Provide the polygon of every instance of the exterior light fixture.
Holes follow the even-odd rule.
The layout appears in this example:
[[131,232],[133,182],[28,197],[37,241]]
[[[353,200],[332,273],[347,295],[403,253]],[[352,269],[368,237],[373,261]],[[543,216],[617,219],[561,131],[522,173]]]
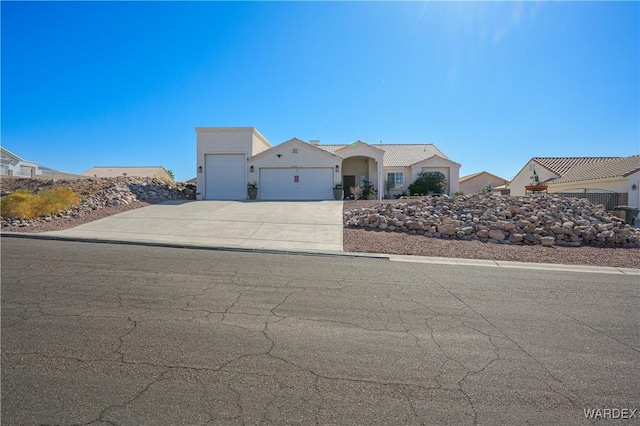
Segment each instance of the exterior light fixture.
[[339,166],[340,165],[336,165],[335,167],[335,171],[338,172],[340,171]]
[[250,167],[250,172],[253,173],[254,171],[254,167],[252,164]]
[[202,173],[202,166],[198,166],[198,173]]

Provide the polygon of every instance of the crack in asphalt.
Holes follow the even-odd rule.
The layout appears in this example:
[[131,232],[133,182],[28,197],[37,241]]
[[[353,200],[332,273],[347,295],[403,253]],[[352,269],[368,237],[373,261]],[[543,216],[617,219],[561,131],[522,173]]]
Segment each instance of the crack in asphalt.
[[[290,395],[298,385],[290,385],[289,377],[295,377],[304,389],[303,399],[315,424],[321,424],[330,413],[331,389],[382,389],[398,402],[401,412],[421,424],[429,423],[421,414],[421,403],[430,403],[429,395],[439,391],[453,394],[466,417],[475,424],[486,422],[474,386],[487,375],[511,361],[510,352],[522,351],[518,366],[550,392],[577,408],[577,395],[539,360],[460,295],[417,267],[426,280],[417,279],[408,284],[372,281],[361,284],[346,275],[365,274],[366,266],[362,263],[345,267],[345,279],[295,279],[288,275],[276,275],[271,267],[265,267],[268,278],[261,288],[260,275],[242,276],[237,267],[233,273],[224,272],[209,281],[181,289],[178,296],[173,285],[184,275],[176,274],[167,282],[158,274],[144,273],[116,282],[117,290],[105,291],[98,286],[89,287],[78,296],[86,299],[75,302],[72,295],[64,295],[62,277],[54,281],[61,291],[45,291],[36,295],[42,300],[32,303],[12,302],[3,297],[2,308],[14,309],[10,319],[37,320],[45,316],[76,319],[95,318],[117,319],[127,326],[117,323],[118,335],[108,339],[111,351],[96,359],[79,356],[83,352],[71,350],[65,355],[48,354],[45,346],[37,351],[3,350],[3,354],[17,355],[35,364],[43,360],[30,361],[28,357],[65,360],[81,363],[114,364],[149,368],[153,373],[137,382],[124,400],[96,408],[97,417],[87,424],[116,424],[113,419],[125,408],[141,403],[140,399],[161,382],[172,380],[194,383],[195,394],[202,398],[204,424],[228,421],[246,423],[255,418],[264,423],[277,423],[274,413],[278,402]],[[412,384],[413,377],[366,374],[352,370],[334,370],[287,352],[286,319],[297,325],[315,327],[300,321],[344,326],[331,328],[340,332],[354,327],[356,335],[366,340],[372,336],[362,332],[380,333],[408,347],[418,368],[421,361],[434,369]],[[144,355],[131,360],[132,346],[147,324],[155,321],[178,322],[200,321],[207,327],[231,327],[247,330],[258,347],[252,352],[243,347],[239,350],[222,352],[215,360],[201,365],[188,365],[190,361],[173,363],[174,357],[162,362],[145,361]],[[313,301],[316,294],[340,301],[327,318],[298,315],[299,299],[306,297]],[[208,390],[206,378],[215,377],[217,386],[228,390],[231,402],[227,406],[231,411],[218,418],[211,402],[207,403]],[[261,398],[259,412],[251,412],[253,404],[248,398],[245,387],[254,380],[266,384],[274,392]],[[471,360],[457,349],[455,337],[461,334],[477,343],[472,349],[479,359]],[[455,302],[450,310],[443,308],[418,290],[425,286],[434,287],[439,295]],[[568,314],[550,308],[580,324],[623,344],[613,337]],[[350,313],[350,309],[359,310],[361,298],[372,311],[359,316]],[[132,308],[113,316],[97,314],[112,307]],[[167,312],[178,318],[145,318]],[[232,269],[221,261],[207,269],[217,273],[216,266]],[[92,271],[83,271],[73,275],[77,279],[90,275]],[[77,281],[69,289],[79,289],[86,283]],[[273,370],[262,368],[262,362],[277,367]],[[251,303],[262,294],[269,294],[258,303]],[[257,371],[246,371],[247,365]],[[145,284],[133,286],[140,280]]]
[[164,379],[163,376],[171,369],[167,369],[161,373],[158,377],[150,382],[139,392],[127,401],[121,404],[110,405],[104,408],[100,413],[99,417],[95,420],[93,420],[85,424],[89,424],[93,423],[97,421],[105,422],[110,424],[117,425],[117,424],[105,419],[105,417],[108,411],[126,407],[131,404],[138,399],[150,389],[152,385],[153,385]]
[[539,301],[539,299],[528,296],[525,294],[508,286],[504,286],[513,292],[527,298],[537,304],[569,318],[579,324],[595,332],[599,333],[637,353],[640,354],[640,350],[626,343],[602,330],[590,325],[583,321],[578,319],[571,315],[565,312],[563,312],[551,306],[546,305]]

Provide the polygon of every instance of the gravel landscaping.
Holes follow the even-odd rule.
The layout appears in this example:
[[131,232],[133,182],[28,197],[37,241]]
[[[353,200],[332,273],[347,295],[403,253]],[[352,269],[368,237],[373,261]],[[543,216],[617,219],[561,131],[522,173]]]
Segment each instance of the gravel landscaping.
[[[344,227],[344,250],[352,252],[399,254],[442,257],[582,265],[640,268],[640,248],[606,247],[582,246],[574,247],[531,245],[505,244],[475,240],[443,239],[405,232],[392,232],[380,229]],[[156,181],[142,182],[133,178],[117,178],[113,179],[91,179],[54,182],[29,179],[2,179],[2,192],[9,192],[24,188],[35,191],[56,186],[70,187],[82,196],[82,206],[65,213],[46,218],[24,221],[3,219],[2,231],[35,233],[67,229],[109,216],[170,199],[182,198],[192,199],[194,191],[182,184],[170,185]],[[344,201],[342,210],[346,213],[361,209],[369,209],[381,203],[376,200]],[[384,203],[399,203],[403,200],[383,200]],[[632,229],[630,234],[635,235],[638,229]]]
[[[580,265],[640,268],[640,248],[598,247],[587,246],[575,247],[562,247],[558,246],[546,247],[539,245],[509,245],[477,241],[446,240],[399,232],[365,229],[353,229],[344,227],[344,251],[413,255],[440,257],[495,260]],[[376,200],[362,200],[358,201],[344,201],[343,212],[369,208],[381,203]],[[382,200],[386,203],[391,200]]]

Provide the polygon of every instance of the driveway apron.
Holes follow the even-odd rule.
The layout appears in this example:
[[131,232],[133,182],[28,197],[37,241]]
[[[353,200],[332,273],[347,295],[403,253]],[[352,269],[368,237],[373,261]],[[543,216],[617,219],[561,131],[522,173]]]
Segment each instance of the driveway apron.
[[342,201],[282,201],[278,202],[256,201],[171,201],[163,203],[132,210],[65,230],[43,233],[47,235],[76,238],[139,242],[181,244],[185,245],[296,251],[343,251]]

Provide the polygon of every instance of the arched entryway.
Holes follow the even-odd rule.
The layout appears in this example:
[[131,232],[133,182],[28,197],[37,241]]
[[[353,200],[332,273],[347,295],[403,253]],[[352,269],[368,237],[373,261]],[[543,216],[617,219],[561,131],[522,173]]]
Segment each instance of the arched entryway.
[[359,141],[340,149],[335,152],[343,158],[341,172],[342,180],[344,187],[345,198],[352,197],[351,188],[358,186],[362,188],[370,184],[375,193],[367,195],[369,199],[382,199],[384,191],[382,176],[384,151],[360,141]]

